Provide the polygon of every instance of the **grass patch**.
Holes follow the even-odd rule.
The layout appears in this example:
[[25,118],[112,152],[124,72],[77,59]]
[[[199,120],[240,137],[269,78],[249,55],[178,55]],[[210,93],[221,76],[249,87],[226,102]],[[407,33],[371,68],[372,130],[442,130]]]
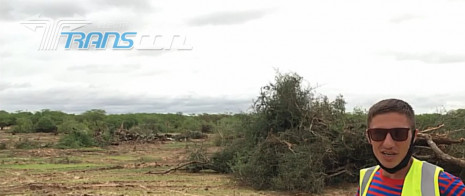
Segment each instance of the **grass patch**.
[[120,155],[116,156],[107,156],[104,158],[110,159],[122,161],[133,161],[137,160],[137,158],[132,156],[127,156]]
[[49,162],[51,164],[76,164],[84,162],[80,159],[74,157],[70,157],[66,156],[67,157],[51,158]]
[[179,149],[186,148],[187,145],[188,147],[192,145],[192,143],[188,142],[171,142],[173,143],[168,143],[162,146],[162,148],[171,149]]
[[42,164],[47,162],[46,159],[39,157],[14,157],[0,156],[0,163],[4,165],[15,164],[29,164],[33,163],[38,164]]
[[82,147],[84,148],[80,148],[75,151],[84,152],[105,152],[108,150],[98,147]]
[[4,150],[8,148],[7,147],[6,143],[0,143],[0,150]]
[[60,171],[77,170],[82,170],[86,169],[104,167],[101,165],[85,163],[81,163],[79,164],[10,164],[0,165],[0,168],[5,169],[11,169],[32,170],[56,170]]
[[14,144],[15,148],[18,149],[32,149],[40,147],[40,144],[36,142],[29,141],[29,139],[25,138],[27,139],[22,139],[22,140]]
[[138,159],[136,160],[139,162],[153,162],[162,161],[163,159],[159,157],[147,156],[143,156]]

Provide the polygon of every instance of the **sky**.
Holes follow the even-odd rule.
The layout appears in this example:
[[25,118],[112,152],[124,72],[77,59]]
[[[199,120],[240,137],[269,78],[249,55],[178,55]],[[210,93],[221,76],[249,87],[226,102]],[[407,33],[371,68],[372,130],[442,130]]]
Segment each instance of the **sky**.
[[[465,0],[433,1],[423,0],[363,1],[330,0],[324,1],[233,1],[211,0],[194,1],[190,0],[154,1],[145,0],[127,1],[122,0],[44,1],[1,0],[0,11],[0,110],[13,111],[37,111],[43,109],[59,110],[70,113],[80,113],[92,109],[103,109],[109,113],[177,113],[229,113],[248,112],[261,87],[273,82],[277,72],[286,73],[295,72],[304,78],[305,85],[315,88],[316,93],[328,96],[331,100],[341,93],[347,103],[347,112],[356,107],[367,109],[377,101],[387,98],[400,98],[410,103],[418,114],[465,108]],[[137,35],[159,36],[159,43],[163,50],[115,49],[108,47],[104,49],[90,49],[65,48],[66,36],[54,36],[59,41],[56,50],[40,50],[41,41],[44,37],[45,28],[30,29],[23,23],[34,19],[61,20],[86,20],[88,24],[73,30],[65,28],[61,31],[98,32],[137,32]]]

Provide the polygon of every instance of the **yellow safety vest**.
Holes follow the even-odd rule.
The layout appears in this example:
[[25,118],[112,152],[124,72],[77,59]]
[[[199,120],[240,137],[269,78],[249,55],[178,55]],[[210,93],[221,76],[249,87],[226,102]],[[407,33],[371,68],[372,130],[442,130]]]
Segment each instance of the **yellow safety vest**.
[[[439,174],[444,170],[442,168],[427,162],[418,160],[413,157],[413,162],[404,180],[401,196],[440,196],[438,178]],[[359,186],[360,190],[360,196],[366,196],[370,185],[374,175],[379,168],[379,166],[372,167],[360,170],[360,182]]]

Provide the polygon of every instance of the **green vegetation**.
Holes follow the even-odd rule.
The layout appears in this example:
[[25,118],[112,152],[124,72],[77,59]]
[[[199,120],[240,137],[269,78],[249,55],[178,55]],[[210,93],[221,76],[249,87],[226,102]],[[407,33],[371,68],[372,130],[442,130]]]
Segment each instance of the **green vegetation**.
[[95,141],[91,134],[90,133],[86,131],[82,131],[74,130],[74,131],[61,137],[57,145],[58,148],[73,148],[90,147],[95,146]]
[[16,149],[32,149],[37,148],[39,147],[39,143],[31,141],[30,140],[26,138],[27,139],[23,139],[16,143],[15,146]]
[[[165,141],[176,140],[163,145],[165,150],[185,149],[190,151],[188,160],[206,163],[202,165],[189,165],[188,170],[195,172],[199,172],[206,168],[222,173],[230,173],[241,183],[257,189],[268,189],[282,191],[299,191],[319,193],[328,185],[336,185],[342,182],[358,182],[358,169],[375,164],[368,144],[364,135],[366,116],[366,111],[359,107],[350,112],[346,111],[344,97],[340,95],[332,99],[318,93],[313,89],[303,83],[304,79],[295,73],[285,74],[278,73],[275,81],[261,88],[260,94],[252,104],[253,112],[237,114],[209,114],[185,115],[179,112],[174,114],[152,114],[146,113],[124,114],[107,114],[104,110],[94,109],[78,114],[69,114],[59,111],[43,110],[32,113],[20,111],[12,113],[0,110],[0,128],[10,136],[27,135],[21,139],[6,137],[0,143],[0,150],[4,152],[13,149],[29,149],[57,147],[64,151],[78,147],[83,152],[95,153],[92,158],[101,162],[129,162],[134,165],[162,161],[165,157],[150,155],[137,156],[133,154],[123,155],[116,153],[101,160],[98,154],[103,152],[112,144],[118,145],[121,141],[136,141],[146,144],[149,140],[140,139],[161,137]],[[446,128],[436,132],[445,133],[451,130],[457,130],[465,128],[465,108],[429,114],[416,115],[417,128],[423,129],[445,123]],[[76,157],[58,157],[47,162],[24,164],[15,164],[8,162],[0,167],[7,169],[65,169],[97,166]],[[50,135],[57,134],[59,138],[44,145],[26,136],[34,133]],[[187,145],[190,139],[201,140],[210,139],[209,145],[214,145],[219,150],[209,151],[201,145],[193,148]],[[444,146],[444,151],[456,157],[462,157],[465,152],[465,145]],[[465,170],[448,165],[436,160],[436,163],[457,176],[465,177]],[[465,137],[465,131],[457,131],[449,135],[453,138]],[[127,140],[122,140],[120,134],[122,129],[132,137]],[[136,151],[140,146],[134,146],[132,151]],[[4,164],[6,159],[0,159]],[[135,175],[127,178],[136,178]]]
[[[217,167],[216,171],[221,172],[232,173],[238,181],[258,189],[267,189],[287,191],[302,191],[314,193],[321,193],[324,187],[344,183],[358,181],[358,170],[375,164],[370,147],[364,135],[366,127],[366,112],[358,108],[349,114],[345,110],[345,102],[341,94],[331,101],[325,95],[318,95],[313,89],[302,84],[303,78],[296,74],[278,74],[274,83],[264,86],[258,98],[253,105],[254,112],[240,117],[240,124],[223,122],[224,129],[218,132],[220,136],[214,144],[223,146],[223,150],[204,160],[209,160],[211,164]],[[465,127],[465,110],[455,110],[442,114],[429,114],[417,115],[418,128],[423,129],[445,123],[450,131]],[[458,157],[462,157],[465,150],[465,145],[446,147],[449,153]],[[440,165],[458,176],[463,173],[462,169],[434,160],[435,163]],[[465,137],[464,131],[457,133],[456,137]],[[196,151],[195,157],[200,157]]]

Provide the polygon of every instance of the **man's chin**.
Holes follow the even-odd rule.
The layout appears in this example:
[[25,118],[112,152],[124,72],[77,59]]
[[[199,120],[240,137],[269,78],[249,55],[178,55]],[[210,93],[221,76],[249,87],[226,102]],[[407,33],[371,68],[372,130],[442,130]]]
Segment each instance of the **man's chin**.
[[378,158],[378,161],[386,168],[393,168],[397,166],[400,162],[402,160],[391,160],[393,159],[387,160],[381,157],[381,159]]
[[399,163],[396,164],[392,162],[383,162],[382,160],[381,164],[386,168],[391,169],[397,166]]

